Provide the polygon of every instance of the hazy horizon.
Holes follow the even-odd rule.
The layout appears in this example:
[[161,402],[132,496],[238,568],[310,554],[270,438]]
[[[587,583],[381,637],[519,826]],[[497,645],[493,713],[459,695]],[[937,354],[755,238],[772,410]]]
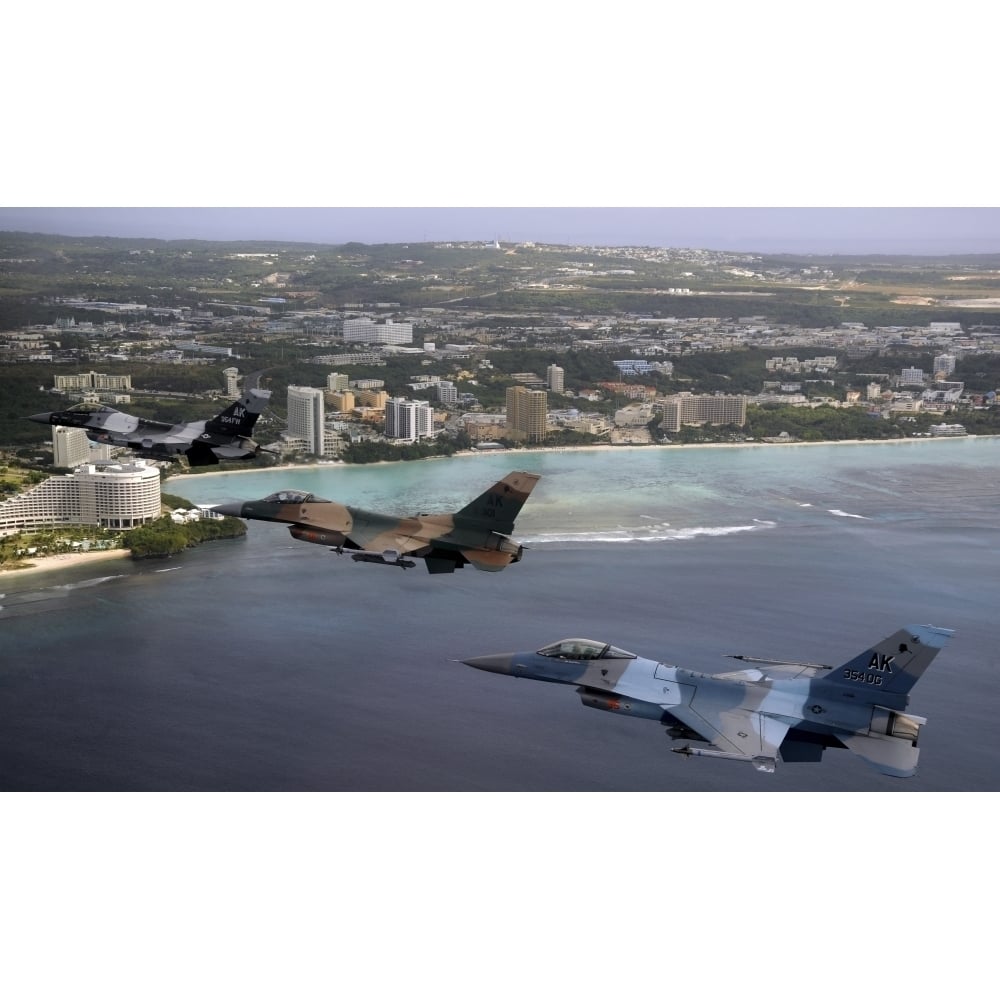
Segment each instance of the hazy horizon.
[[651,246],[765,253],[950,255],[1000,252],[1000,208],[706,208],[684,207],[664,208],[562,207],[540,208],[483,207],[195,208],[173,207],[15,207],[0,209],[0,230],[68,236],[143,238],[171,240],[246,241],[268,240],[322,244],[492,241],[601,246]]

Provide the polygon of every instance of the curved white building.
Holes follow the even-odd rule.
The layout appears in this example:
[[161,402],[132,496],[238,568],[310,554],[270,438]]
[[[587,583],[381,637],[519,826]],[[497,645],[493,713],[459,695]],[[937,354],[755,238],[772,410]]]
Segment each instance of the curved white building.
[[129,529],[150,522],[161,515],[161,494],[159,469],[139,459],[129,464],[98,467],[92,464],[82,465],[72,473],[53,477],[33,488],[0,504],[0,535],[62,526],[87,525],[110,529]]

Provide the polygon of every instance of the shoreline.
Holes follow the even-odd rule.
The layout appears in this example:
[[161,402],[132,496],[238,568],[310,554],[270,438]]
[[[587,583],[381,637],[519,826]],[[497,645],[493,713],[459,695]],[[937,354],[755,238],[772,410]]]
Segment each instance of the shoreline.
[[[770,448],[923,444],[950,441],[1000,440],[1000,435],[968,435],[911,438],[869,439],[850,439],[835,441],[798,441],[776,442],[755,441],[741,442],[714,442],[683,444],[651,444],[629,445],[596,444],[546,448],[542,447],[476,451],[468,450],[445,456],[432,456],[408,461],[421,462],[471,457],[549,453],[651,450]],[[165,484],[212,476],[221,476],[307,470],[360,468],[383,465],[396,465],[404,461],[382,461],[366,463],[347,463],[335,460],[326,460],[322,463],[287,463],[266,467],[254,467],[198,473],[184,473],[166,478]]]
[[[727,442],[675,445],[617,445],[603,444],[570,446],[557,448],[524,448],[501,451],[463,451],[450,456],[435,456],[413,460],[418,462],[486,456],[550,453],[631,451],[642,450],[768,448],[921,444],[944,441],[1000,440],[999,435],[966,435],[957,437],[897,438],[877,440],[853,439],[839,441],[741,442]],[[8,579],[131,556],[131,550],[127,548],[89,552],[68,552],[31,558],[28,565],[17,567],[0,567],[0,579]],[[283,464],[261,468],[255,467],[172,476],[165,481],[165,492],[171,492],[169,484],[210,476],[220,476],[328,469],[348,469],[401,464],[397,462],[351,463],[328,461],[321,464]]]
[[48,570],[57,570],[90,563],[102,562],[111,559],[131,556],[131,550],[126,548],[88,552],[63,553],[33,557],[28,565],[16,567],[0,567],[0,579],[25,576]]

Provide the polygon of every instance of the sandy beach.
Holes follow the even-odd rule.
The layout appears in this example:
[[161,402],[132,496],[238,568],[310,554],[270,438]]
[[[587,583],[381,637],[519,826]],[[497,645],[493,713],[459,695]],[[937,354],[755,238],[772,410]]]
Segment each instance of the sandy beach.
[[17,567],[0,566],[0,577],[18,577],[48,570],[63,569],[76,565],[131,557],[130,549],[118,549],[89,552],[62,553],[48,556],[32,557],[28,564]]

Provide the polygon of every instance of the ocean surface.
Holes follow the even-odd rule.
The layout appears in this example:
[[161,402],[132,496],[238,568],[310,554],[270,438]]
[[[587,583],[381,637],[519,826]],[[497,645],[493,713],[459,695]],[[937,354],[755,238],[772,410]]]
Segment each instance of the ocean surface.
[[[355,563],[320,546],[294,541],[283,526],[251,522],[246,539],[210,543],[165,562],[115,560],[0,579],[0,789],[9,790],[698,791],[997,791],[1000,787],[1000,437],[895,444],[546,451],[480,455],[407,463],[215,474],[170,479],[166,490],[202,504],[258,498],[281,488],[303,489],[337,501],[401,513],[455,510],[513,468],[543,476],[518,521],[517,538],[529,547],[522,562],[494,575],[468,567],[449,575]],[[909,711],[930,719],[922,734],[920,769],[911,780],[881,776],[848,751],[827,750],[822,764],[782,764],[769,776],[741,762],[680,757],[658,724],[587,709],[572,688],[482,673],[458,662],[474,655],[534,648],[569,635],[601,639],[646,656],[709,672],[733,669],[732,653],[839,664],[903,625],[927,623],[956,629],[956,636],[913,690]]]

